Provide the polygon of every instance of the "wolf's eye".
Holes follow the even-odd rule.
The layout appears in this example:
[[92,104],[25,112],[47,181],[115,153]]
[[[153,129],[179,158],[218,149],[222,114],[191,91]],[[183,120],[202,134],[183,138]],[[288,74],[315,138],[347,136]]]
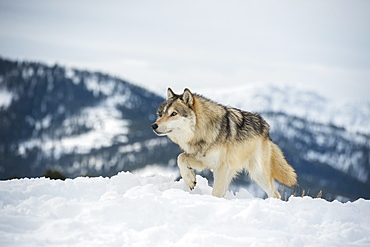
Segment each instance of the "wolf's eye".
[[172,112],[170,116],[172,117],[177,115],[177,112]]

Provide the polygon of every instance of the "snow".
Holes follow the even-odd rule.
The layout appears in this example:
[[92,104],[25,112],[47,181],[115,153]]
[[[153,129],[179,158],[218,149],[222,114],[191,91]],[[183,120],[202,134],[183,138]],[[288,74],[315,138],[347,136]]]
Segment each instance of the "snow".
[[[13,94],[5,89],[1,88],[0,89],[0,109],[3,108],[5,109],[10,105],[13,98]],[[0,77],[0,81],[1,83],[1,79]]]
[[123,145],[119,148],[119,152],[122,153],[140,152],[144,147],[150,149],[151,149],[156,146],[164,146],[168,144],[168,139],[164,138],[155,138],[153,139],[149,139],[143,142],[136,142],[132,144],[124,145]]
[[104,81],[104,83],[101,83],[97,77],[97,75],[93,75],[93,76],[88,77],[85,83],[86,86],[88,90],[93,92],[95,96],[98,96],[100,92],[101,93],[107,96],[112,95],[113,95],[117,84],[116,82],[112,80],[108,81]]
[[200,92],[205,96],[224,104],[254,112],[281,112],[306,119],[317,123],[330,124],[345,128],[351,132],[360,132],[366,134],[370,134],[370,101],[359,102],[352,100],[331,100],[322,96],[317,93],[296,87],[267,84],[258,86],[254,85],[248,85],[240,87],[234,87],[221,90],[207,90]]
[[211,196],[211,190],[206,179],[198,176],[196,188],[192,191],[188,190],[182,180],[174,181],[172,176],[158,174],[148,177],[122,172],[110,178],[93,178],[81,177],[62,181],[43,178],[0,181],[0,246],[370,246],[370,201],[362,199],[353,202],[341,203],[337,201],[329,202],[322,199],[315,199],[308,197],[290,197],[287,202],[275,199],[262,199],[254,198],[244,188],[236,193],[228,192],[225,199]]
[[79,78],[76,74],[74,70],[75,69],[73,69],[70,67],[66,67],[65,75],[67,79],[68,78],[71,79],[74,84],[77,85],[80,83],[80,79]]
[[[348,148],[348,143],[354,146],[369,146],[369,138],[365,135],[346,131],[334,132],[330,125],[323,126],[312,124],[305,126],[306,122],[303,120],[298,119],[292,120],[281,115],[273,117],[264,116],[266,121],[270,124],[271,133],[276,132],[284,133],[285,137],[293,140],[298,136],[306,143],[315,143],[324,147],[321,149],[309,149],[301,154],[306,160],[314,163],[319,162],[324,163],[338,170],[350,175],[360,181],[366,183],[368,180],[370,175],[364,163],[366,163],[366,153],[362,152],[358,149]],[[301,130],[310,129],[314,135],[312,136],[302,134]],[[287,127],[290,125],[294,127]]]
[[[65,119],[62,123],[61,128],[53,132],[58,133],[62,133],[61,135],[49,136],[46,135],[28,140],[20,144],[18,150],[19,154],[24,154],[27,149],[31,149],[36,146],[41,148],[46,155],[51,155],[55,158],[59,158],[66,153],[88,153],[92,150],[110,146],[115,142],[126,143],[128,140],[127,136],[129,129],[130,121],[122,118],[122,113],[118,110],[117,106],[127,105],[128,108],[130,105],[129,101],[131,94],[129,90],[122,87],[116,93],[102,101],[97,106],[87,107],[78,114]],[[37,130],[49,127],[51,120],[51,116],[49,115],[39,122],[34,123]],[[88,127],[89,131],[83,133],[72,135],[73,130],[71,126],[76,126],[76,125]],[[109,88],[113,90],[113,86],[109,86]],[[95,92],[98,94],[97,88]],[[92,79],[88,81],[94,81]]]
[[[113,97],[108,99],[100,105],[93,107],[89,107],[85,109],[77,116],[64,120],[62,127],[65,133],[71,132],[70,128],[71,122],[80,123],[90,128],[89,132],[82,133],[78,135],[66,135],[62,138],[57,137],[53,138],[46,136],[39,138],[35,138],[28,141],[24,142],[19,145],[19,153],[22,154],[26,149],[30,149],[36,146],[41,147],[45,154],[53,154],[54,157],[58,158],[64,153],[70,153],[74,152],[81,153],[87,153],[94,149],[98,149],[102,147],[107,147],[112,145],[115,140],[124,143],[128,141],[127,137],[129,121],[122,118],[121,114],[115,107],[111,105],[113,101],[117,102],[115,97]],[[39,128],[46,127],[50,121],[48,122],[46,117],[39,125]]]

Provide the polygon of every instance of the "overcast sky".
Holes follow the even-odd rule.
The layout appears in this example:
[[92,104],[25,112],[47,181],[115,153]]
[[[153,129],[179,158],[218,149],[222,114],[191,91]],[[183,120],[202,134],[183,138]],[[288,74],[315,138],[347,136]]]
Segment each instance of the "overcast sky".
[[0,56],[13,59],[26,59],[97,70],[113,74],[129,81],[146,87],[164,95],[167,87],[171,86],[177,91],[187,87],[199,92],[205,87],[225,88],[243,85],[267,83],[290,84],[313,89],[329,97],[336,98],[346,97],[367,99],[370,92],[370,1],[366,0],[343,1],[339,0],[281,1],[219,1],[215,0],[159,1],[148,0],[144,1],[87,1],[66,0],[62,1],[40,0],[0,0]]

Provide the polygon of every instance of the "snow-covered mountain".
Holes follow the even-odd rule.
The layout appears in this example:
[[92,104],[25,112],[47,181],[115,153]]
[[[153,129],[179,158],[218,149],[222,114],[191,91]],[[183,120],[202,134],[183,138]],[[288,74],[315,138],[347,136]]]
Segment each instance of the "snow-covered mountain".
[[[176,163],[176,158],[180,150],[165,137],[158,137],[152,133],[150,125],[155,119],[156,109],[164,98],[121,79],[104,74],[30,62],[19,62],[0,59],[0,180],[12,177],[32,177],[43,176],[47,170],[58,171],[69,178],[83,175],[102,176],[112,176],[121,171],[131,171],[140,169],[153,164],[172,168]],[[283,150],[288,160],[297,170],[300,186],[294,193],[299,194],[303,190],[315,195],[322,189],[324,198],[333,199],[339,197],[353,200],[361,197],[370,198],[370,156],[369,103],[334,103],[315,93],[288,87],[265,86],[261,87],[247,87],[217,91],[211,90],[198,93],[222,103],[262,114],[270,124],[272,138]],[[243,175],[235,181],[234,186],[250,184],[248,177]],[[212,181],[211,173],[206,172],[202,174]]]
[[0,125],[0,178],[35,176],[43,176],[48,169],[61,171],[65,175],[69,177],[84,175],[97,175],[111,176],[120,171],[136,169],[152,163],[168,164],[173,154],[179,152],[178,148],[165,138],[157,138],[149,128],[154,119],[157,106],[162,102],[162,98],[142,88],[119,79],[99,73],[69,69],[58,66],[50,67],[39,63],[23,62],[16,62],[0,60],[0,90],[2,95],[6,95],[0,109],[1,120]]
[[297,88],[288,85],[282,86],[265,84],[260,86],[254,85],[248,85],[241,87],[218,90],[212,90],[203,93],[206,95],[210,94],[216,100],[229,105],[243,109],[251,109],[258,112],[279,112],[298,117],[317,123],[339,127],[347,129],[346,131],[365,134],[370,134],[370,101],[359,101],[346,99],[344,100],[331,100],[315,92]]

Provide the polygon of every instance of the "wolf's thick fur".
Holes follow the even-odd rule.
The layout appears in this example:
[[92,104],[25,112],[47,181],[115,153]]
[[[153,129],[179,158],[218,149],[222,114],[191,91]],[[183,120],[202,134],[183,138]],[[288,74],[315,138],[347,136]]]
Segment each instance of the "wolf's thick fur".
[[280,148],[271,141],[269,134],[269,126],[261,116],[257,114],[218,104],[200,95],[192,94],[189,89],[185,89],[182,95],[177,95],[169,88],[167,92],[167,99],[158,109],[158,120],[151,126],[157,135],[166,135],[184,151],[178,157],[178,165],[182,177],[189,188],[193,189],[196,184],[196,178],[193,169],[200,171],[204,169],[212,169],[214,174],[214,186],[212,192],[213,196],[224,197],[230,183],[237,174],[245,169],[270,197],[280,198],[280,194],[275,188],[274,179],[288,186],[293,186],[297,183],[295,171],[287,162]]

